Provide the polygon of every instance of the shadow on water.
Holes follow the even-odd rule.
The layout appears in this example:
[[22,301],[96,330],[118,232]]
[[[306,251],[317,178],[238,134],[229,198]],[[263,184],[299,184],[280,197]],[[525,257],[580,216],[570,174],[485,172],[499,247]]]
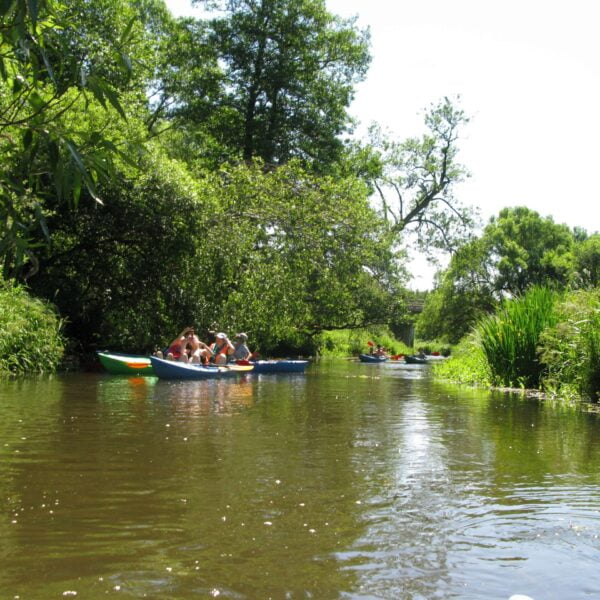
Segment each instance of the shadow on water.
[[333,361],[311,366],[305,375],[245,375],[235,379],[183,382],[98,375],[79,375],[0,383],[0,504],[4,518],[0,522],[0,596],[43,599],[77,592],[78,597],[95,598],[118,592],[120,597],[183,598],[193,597],[258,598],[505,598],[523,592],[537,599],[553,597],[584,598],[600,589],[596,562],[599,548],[600,443],[599,416],[513,395],[469,390],[432,382],[427,367],[397,363],[373,365]]

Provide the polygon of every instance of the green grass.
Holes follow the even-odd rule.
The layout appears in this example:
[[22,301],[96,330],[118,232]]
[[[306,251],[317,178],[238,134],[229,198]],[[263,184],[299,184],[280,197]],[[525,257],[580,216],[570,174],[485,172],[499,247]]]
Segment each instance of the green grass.
[[64,353],[64,343],[61,332],[62,324],[56,313],[50,305],[32,297],[20,286],[13,286],[7,282],[0,282],[0,376],[17,375],[32,373],[47,373],[55,371]]
[[460,344],[453,348],[452,356],[446,360],[433,365],[433,371],[436,377],[457,383],[472,385],[491,385],[492,377],[486,358],[477,340],[472,336],[464,339]]

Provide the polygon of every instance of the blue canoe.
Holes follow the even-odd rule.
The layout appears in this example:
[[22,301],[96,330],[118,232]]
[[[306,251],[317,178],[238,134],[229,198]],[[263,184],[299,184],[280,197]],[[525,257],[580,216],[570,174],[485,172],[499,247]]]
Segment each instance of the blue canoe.
[[280,360],[260,360],[248,363],[254,366],[253,372],[262,374],[267,373],[304,373],[309,361],[307,360],[293,360],[284,359]]
[[254,368],[252,365],[244,366],[235,365],[225,366],[206,366],[167,360],[152,356],[150,359],[155,373],[159,378],[168,379],[179,379],[196,380],[237,375],[252,372]]
[[384,356],[378,356],[367,354],[360,354],[358,359],[362,362],[371,363],[380,363],[384,362],[388,360],[388,357]]

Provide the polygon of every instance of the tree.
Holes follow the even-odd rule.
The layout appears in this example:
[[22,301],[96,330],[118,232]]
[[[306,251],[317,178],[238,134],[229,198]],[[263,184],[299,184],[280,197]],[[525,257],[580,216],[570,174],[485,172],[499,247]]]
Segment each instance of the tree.
[[[97,65],[83,59],[78,64],[69,60],[69,75],[63,69],[61,57],[69,54],[70,37],[59,33],[70,31],[72,23],[63,11],[63,5],[52,0],[19,0],[0,4],[0,257],[3,274],[8,277],[17,276],[27,264],[30,276],[38,267],[32,239],[42,232],[46,244],[51,236],[46,223],[48,212],[46,205],[50,196],[77,206],[83,188],[87,190],[92,201],[101,202],[96,190],[98,180],[111,172],[113,160],[121,152],[97,130],[83,136],[65,126],[65,117],[77,108],[84,111],[86,105],[97,103],[123,117],[125,113],[121,105],[118,92],[111,83],[96,74]],[[114,63],[128,78],[129,64],[119,47]],[[110,48],[105,48],[105,61],[115,58]],[[131,32],[127,27],[122,33],[123,44]]]
[[577,287],[584,288],[597,288],[600,284],[600,234],[595,234],[577,243],[574,250],[575,256],[575,272],[576,270],[575,280]]
[[489,224],[484,231],[483,238],[488,248],[487,252],[495,268],[494,279],[494,292],[514,296],[523,294],[532,285],[544,285],[560,289],[565,288],[570,282],[573,272],[573,250],[574,244],[573,233],[566,225],[556,224],[551,217],[542,217],[536,212],[524,206],[502,209],[497,218],[492,217]]
[[380,170],[371,180],[380,200],[382,213],[389,223],[390,230],[398,239],[410,233],[416,236],[418,246],[428,253],[437,248],[452,252],[468,238],[474,225],[475,213],[473,208],[463,206],[453,195],[453,187],[467,175],[465,168],[457,161],[459,132],[468,121],[463,111],[454,105],[448,98],[433,106],[425,116],[425,123],[429,131],[419,139],[412,138],[402,142],[391,141],[377,125],[370,127],[371,148],[379,156]]
[[[219,10],[223,15],[209,21],[209,43],[215,47],[224,67],[223,98],[218,108],[222,117],[216,122],[207,124],[212,135],[225,141],[247,161],[257,156],[269,164],[282,164],[294,157],[302,159],[318,168],[332,163],[340,154],[343,146],[339,136],[349,128],[350,120],[347,110],[353,96],[355,84],[364,78],[370,59],[368,51],[368,33],[357,30],[353,20],[343,20],[327,12],[324,0],[196,0],[210,8]],[[180,97],[182,111],[189,110],[196,104],[195,96],[184,89]],[[204,88],[200,81],[199,90]]]
[[495,309],[498,300],[491,275],[493,268],[489,261],[485,242],[479,237],[459,248],[453,256],[447,269],[443,272],[438,274],[436,287],[426,298],[423,311],[419,316],[417,323],[417,335],[423,339],[443,339],[452,344],[456,344],[468,333],[479,318]]
[[497,217],[492,217],[480,237],[464,245],[453,256],[447,269],[439,275],[437,287],[427,300],[419,322],[419,331],[428,337],[446,337],[450,341],[455,342],[466,334],[482,315],[492,311],[502,299],[522,295],[531,287],[537,285],[560,289],[566,288],[573,279],[574,267],[574,241],[572,231],[565,225],[556,224],[550,217],[543,218],[536,212],[525,207],[503,208]]
[[48,219],[54,232],[52,248],[42,260],[40,272],[29,281],[32,291],[53,300],[67,319],[67,334],[87,350],[101,346],[148,352],[161,340],[168,341],[183,323],[192,323],[200,330],[216,326],[226,331],[246,330],[265,353],[282,344],[297,348],[309,345],[311,338],[322,330],[390,322],[396,311],[402,280],[386,229],[368,202],[365,185],[354,177],[341,180],[310,175],[296,162],[266,172],[262,163],[224,166],[220,171],[204,171],[192,177],[184,163],[167,159],[159,146],[144,157],[142,173],[120,174],[99,188],[106,202],[100,211],[86,202],[77,210]]

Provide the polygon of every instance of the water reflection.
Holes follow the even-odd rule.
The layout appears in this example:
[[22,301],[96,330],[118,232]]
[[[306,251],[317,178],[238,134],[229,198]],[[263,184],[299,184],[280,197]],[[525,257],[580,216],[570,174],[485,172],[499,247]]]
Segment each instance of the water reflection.
[[596,566],[600,529],[600,440],[598,416],[512,395],[470,391],[431,382],[427,368],[397,364],[369,365],[333,362],[310,368],[306,375],[246,375],[239,378],[190,382],[168,382],[155,379],[84,375],[0,384],[0,561],[0,596],[46,598],[76,591],[80,597],[94,598],[117,592],[123,597],[330,598],[507,598],[518,591],[538,599],[553,597],[585,598],[600,589]]

